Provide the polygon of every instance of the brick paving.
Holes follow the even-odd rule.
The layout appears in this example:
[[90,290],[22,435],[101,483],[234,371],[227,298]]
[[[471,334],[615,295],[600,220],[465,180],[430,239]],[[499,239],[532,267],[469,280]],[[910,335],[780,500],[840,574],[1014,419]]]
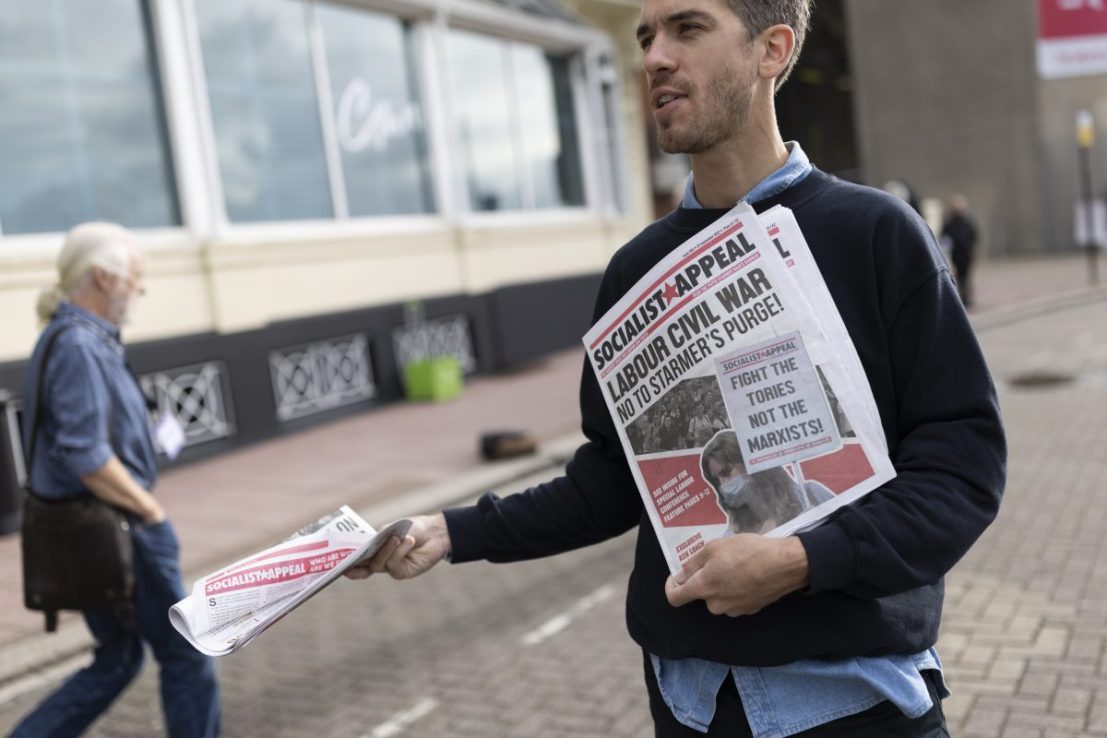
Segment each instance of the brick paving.
[[[1107,451],[1102,444],[1107,425],[1107,303],[1100,300],[981,331],[981,339],[998,382],[1010,440],[1009,484],[999,518],[947,579],[947,602],[940,647],[955,693],[945,707],[960,736],[1000,736],[1107,735],[1107,673],[1104,668],[1104,642],[1107,635],[1107,510],[1101,481],[1107,471]],[[1018,378],[1048,371],[1071,377],[1072,382],[1029,388],[1018,385]]]
[[[182,565],[185,571],[202,572],[280,538],[312,518],[345,504],[369,506],[401,497],[412,490],[447,481],[479,464],[477,436],[483,430],[522,429],[545,441],[575,430],[580,422],[575,400],[583,358],[578,351],[567,351],[514,372],[472,380],[457,400],[441,404],[396,404],[163,473],[156,491],[177,528],[182,544]],[[0,537],[0,650],[42,631],[42,616],[23,610],[18,536]],[[0,683],[6,669],[0,658]],[[63,621],[77,618],[63,613]]]
[[[634,541],[631,536],[557,558],[508,566],[480,564],[439,568],[417,582],[339,582],[239,654],[220,660],[227,736],[611,736],[643,736],[652,733],[641,678],[641,655],[623,630],[623,601]],[[1107,406],[1107,293],[1086,293],[1026,310],[1026,303],[1083,287],[1083,262],[1072,259],[987,266],[980,279],[977,327],[1000,388],[1011,444],[1010,485],[998,520],[947,579],[947,601],[940,650],[954,694],[944,707],[957,736],[1107,736],[1107,677],[1103,660],[1107,630],[1107,509],[1097,505],[1107,460],[1102,441],[1107,427],[1100,410]],[[181,528],[192,569],[235,554],[214,522],[213,501],[233,482],[234,505],[256,504],[270,478],[284,478],[256,533],[259,540],[294,527],[308,512],[354,494],[363,507],[402,506],[412,484],[443,483],[472,464],[473,428],[540,416],[541,432],[551,438],[570,424],[580,353],[571,352],[514,377],[485,380],[466,389],[464,405],[391,408],[168,474],[163,493]],[[152,665],[89,734],[125,738],[162,733]],[[430,439],[444,434],[447,461],[433,468],[389,464],[389,444],[421,434]],[[0,687],[0,733],[6,731],[58,678],[48,675],[22,689]],[[45,643],[12,626],[11,607],[0,607],[0,661],[9,661],[27,642]],[[1011,380],[1048,369],[1071,374],[1072,382],[1026,389]],[[347,460],[353,451],[378,468],[379,485],[366,482],[366,468]],[[547,389],[533,407],[522,405],[537,386]],[[19,580],[6,578],[0,564],[0,597]],[[10,540],[0,541],[0,562],[9,558]],[[333,461],[343,470],[333,481],[327,470]],[[358,445],[359,434],[373,434],[374,444]],[[331,449],[331,455],[313,453],[314,444]],[[498,390],[516,381],[516,395]],[[305,465],[296,474],[281,463]]]

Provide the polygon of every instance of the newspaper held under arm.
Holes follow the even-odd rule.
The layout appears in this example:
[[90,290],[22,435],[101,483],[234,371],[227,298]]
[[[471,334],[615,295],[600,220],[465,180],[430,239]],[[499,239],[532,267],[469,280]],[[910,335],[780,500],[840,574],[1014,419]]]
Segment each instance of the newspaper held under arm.
[[743,531],[781,537],[818,523],[835,509],[860,497],[894,477],[876,407],[855,350],[790,211],[777,209],[770,238],[767,226],[747,204],[743,203],[669,254],[625,294],[584,337],[584,343],[646,509],[672,572],[677,573],[691,556],[713,539]]
[[285,615],[328,585],[357,562],[374,554],[392,535],[404,537],[412,524],[408,519],[398,520],[378,532],[346,505],[298,531],[280,544],[245,558],[198,580],[189,595],[169,609],[169,621],[196,649],[210,656],[225,655],[243,647]]

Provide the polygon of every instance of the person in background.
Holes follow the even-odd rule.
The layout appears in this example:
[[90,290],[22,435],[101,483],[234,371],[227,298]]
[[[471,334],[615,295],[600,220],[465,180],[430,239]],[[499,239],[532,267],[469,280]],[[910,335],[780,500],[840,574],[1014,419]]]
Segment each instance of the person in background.
[[888,193],[907,203],[917,214],[922,214],[921,202],[912,187],[902,180],[894,179],[886,182],[881,188]]
[[[144,294],[144,257],[134,236],[120,225],[88,222],[69,231],[57,262],[58,282],[40,295],[37,314],[45,326],[26,369],[23,398],[35,397],[41,367],[42,409],[35,452],[28,471],[32,489],[40,496],[57,500],[90,494],[127,512],[134,546],[135,585],[133,611],[89,611],[82,613],[96,644],[92,663],[75,674],[16,725],[11,738],[65,738],[82,734],[114,701],[141,670],[147,644],[160,664],[161,701],[169,738],[213,738],[219,734],[221,707],[213,661],[195,650],[170,626],[167,609],[185,596],[179,565],[179,541],[162,505],[152,493],[158,472],[146,402],[128,363],[120,334],[135,299]],[[43,368],[43,347],[57,334]],[[25,448],[32,418],[25,416],[23,432]]]
[[972,306],[971,270],[973,265],[978,237],[978,229],[968,210],[968,199],[962,194],[955,194],[950,201],[950,212],[942,227],[941,238],[947,243],[959,294],[966,309]]

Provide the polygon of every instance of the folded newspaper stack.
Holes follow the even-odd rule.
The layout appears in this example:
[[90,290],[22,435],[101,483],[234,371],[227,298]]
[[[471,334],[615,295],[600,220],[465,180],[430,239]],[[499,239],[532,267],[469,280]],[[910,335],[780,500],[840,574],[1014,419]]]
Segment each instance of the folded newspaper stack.
[[710,540],[743,531],[780,537],[817,524],[834,510],[866,494],[895,476],[873,396],[857,353],[791,210],[779,206],[759,215],[746,203],[741,204],[679,247],[642,278],[584,337],[585,345],[647,511],[673,573]]
[[404,537],[412,523],[407,519],[399,520],[377,532],[346,505],[300,530],[281,543],[202,578],[195,583],[189,596],[172,606],[169,611],[170,622],[196,649],[210,656],[225,655],[245,646],[279,619],[328,585],[357,562],[372,555],[393,535]]

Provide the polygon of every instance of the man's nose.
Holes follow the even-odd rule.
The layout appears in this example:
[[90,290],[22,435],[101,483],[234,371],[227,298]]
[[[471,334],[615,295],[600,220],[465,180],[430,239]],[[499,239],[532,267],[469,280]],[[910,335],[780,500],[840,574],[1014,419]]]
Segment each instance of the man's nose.
[[660,73],[673,71],[677,64],[675,50],[664,34],[659,33],[651,40],[649,48],[644,51],[644,68],[648,75],[653,77]]

